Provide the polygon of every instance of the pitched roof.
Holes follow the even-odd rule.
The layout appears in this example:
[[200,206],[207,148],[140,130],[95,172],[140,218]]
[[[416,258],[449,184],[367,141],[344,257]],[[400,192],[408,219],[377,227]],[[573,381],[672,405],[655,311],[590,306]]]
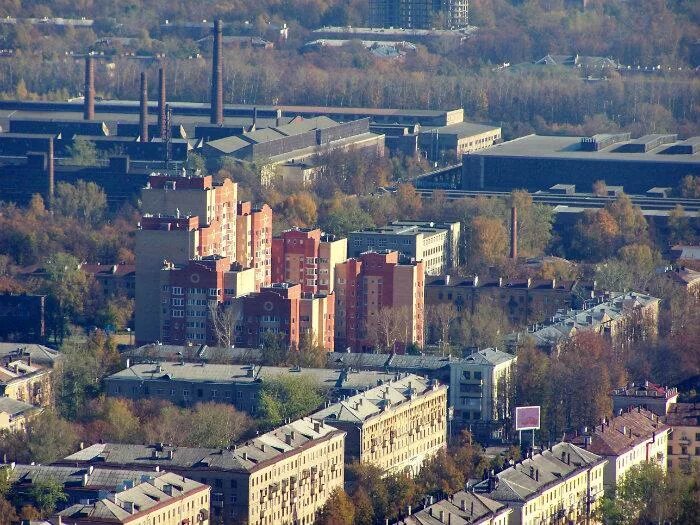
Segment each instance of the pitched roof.
[[700,403],[674,403],[669,407],[669,411],[664,419],[666,424],[676,427],[677,426],[687,426],[700,427]]
[[440,525],[446,523],[453,525],[478,525],[491,523],[496,517],[510,514],[513,510],[506,506],[483,495],[465,491],[459,491],[445,499],[435,503],[398,521],[395,525]]
[[9,397],[0,397],[0,413],[4,413],[8,414],[12,417],[28,412],[38,409],[30,404],[20,401],[14,399]]
[[63,357],[60,352],[39,344],[27,343],[10,343],[0,342],[0,360],[5,357],[16,359],[30,354],[33,364],[51,367]]

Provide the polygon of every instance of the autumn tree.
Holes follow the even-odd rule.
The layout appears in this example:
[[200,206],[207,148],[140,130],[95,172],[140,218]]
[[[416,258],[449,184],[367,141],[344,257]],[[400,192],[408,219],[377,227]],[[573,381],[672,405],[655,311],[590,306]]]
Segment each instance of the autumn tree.
[[508,252],[508,233],[502,221],[496,218],[477,216],[471,223],[468,230],[463,233],[469,238],[464,240],[469,247],[469,253],[473,266],[496,264],[506,257]]
[[289,358],[290,364],[296,365],[301,367],[314,368],[324,368],[326,363],[328,352],[324,347],[322,341],[318,341],[317,335],[306,331],[301,334],[298,346],[290,351]]
[[417,477],[416,481],[422,492],[430,494],[453,494],[463,489],[466,481],[464,473],[457,464],[454,457],[446,452],[445,450],[441,450],[432,458],[426,461]]
[[608,196],[608,189],[606,184],[604,180],[596,180],[592,186],[592,193],[596,196]]
[[656,268],[661,264],[661,255],[646,244],[631,244],[624,246],[620,249],[616,258],[610,259],[598,265],[596,269],[596,281],[602,289],[623,292],[633,290],[646,290],[649,284],[654,277]]
[[399,213],[404,219],[414,219],[420,217],[422,206],[421,198],[416,191],[415,187],[411,184],[399,184],[396,195],[397,199],[397,205]]
[[397,307],[382,307],[376,311],[372,317],[371,322],[367,320],[367,336],[378,350],[382,353],[393,351],[396,343],[412,344],[411,335],[412,320],[409,308],[405,306],[399,306]]
[[307,227],[315,224],[317,219],[318,214],[316,201],[314,197],[311,193],[305,191],[301,191],[288,196],[284,201],[282,208],[282,212],[286,220],[291,226],[298,227]]
[[452,341],[459,341],[464,347],[483,348],[498,346],[499,342],[512,330],[507,318],[502,309],[487,300],[483,300],[478,303],[473,312],[467,308],[462,311],[456,321],[452,324],[450,337]]
[[451,340],[450,337],[452,324],[460,315],[455,306],[451,303],[442,303],[434,305],[429,305],[426,309],[426,319],[433,341],[440,341],[445,345],[449,345]]
[[75,425],[59,417],[54,410],[47,409],[27,423],[26,428],[17,431],[0,433],[0,454],[6,455],[8,459],[18,462],[25,463],[35,462],[40,463],[49,463],[55,461],[75,452],[79,439]]
[[104,217],[107,207],[106,195],[103,189],[93,182],[86,182],[82,180],[78,180],[75,184],[60,182],[56,185],[55,196],[53,206],[53,210],[65,217],[72,217],[91,224],[97,224],[101,223]]
[[353,525],[355,517],[355,507],[353,502],[342,488],[335,488],[322,508],[316,523],[320,525]]

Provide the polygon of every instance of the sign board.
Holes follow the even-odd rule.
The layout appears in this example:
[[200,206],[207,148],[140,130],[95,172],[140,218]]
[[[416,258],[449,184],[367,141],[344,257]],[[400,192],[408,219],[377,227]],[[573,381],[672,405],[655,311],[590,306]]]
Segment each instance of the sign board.
[[522,430],[540,429],[540,406],[527,406],[525,407],[516,407],[515,418],[515,430],[519,431]]

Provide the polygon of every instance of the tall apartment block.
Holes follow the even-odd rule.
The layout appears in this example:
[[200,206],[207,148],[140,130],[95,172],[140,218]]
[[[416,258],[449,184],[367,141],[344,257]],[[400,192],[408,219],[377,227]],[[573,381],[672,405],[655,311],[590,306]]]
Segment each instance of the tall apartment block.
[[[414,343],[424,346],[424,285],[425,273],[423,263],[407,259],[395,251],[363,252],[358,258],[352,258],[336,266],[336,321],[335,326],[336,344],[343,348],[349,347],[354,351],[370,351],[379,343],[378,339],[388,334],[392,340],[389,344],[404,346]],[[392,309],[392,314],[388,314],[388,309]]]
[[332,235],[322,233],[320,229],[306,229],[294,228],[283,232],[280,236],[272,239],[272,282],[288,282],[300,284],[303,292],[314,293],[329,293],[333,291],[335,275],[335,265],[344,262],[347,258],[347,238],[339,239]]
[[236,228],[237,236],[236,253],[235,257],[237,262],[245,268],[253,268],[255,272],[256,290],[268,286],[272,283],[271,276],[272,216],[272,209],[266,204],[256,207],[249,202],[240,202],[237,207]]
[[[161,271],[166,261],[174,266],[186,266],[190,260],[214,256],[221,256],[240,263],[242,268],[254,268],[255,290],[269,282],[269,241],[272,230],[272,211],[266,206],[257,211],[248,203],[237,203],[237,185],[228,179],[220,184],[214,184],[211,176],[198,177],[190,176],[177,177],[157,174],[151,176],[141,195],[143,216],[136,233],[136,338],[139,343],[160,340],[162,324],[160,316],[166,314],[161,306],[162,296]],[[237,243],[237,232],[241,237]]]
[[468,0],[370,0],[369,5],[370,26],[374,27],[416,29],[427,29],[436,28],[453,29],[468,26]]
[[191,343],[217,345],[220,341],[210,314],[212,308],[225,308],[234,299],[255,291],[255,272],[253,268],[244,269],[226,257],[214,255],[190,261],[185,265],[178,266],[168,263],[160,271],[161,292],[160,341],[167,344],[183,344]]
[[425,272],[430,275],[440,275],[459,265],[459,246],[461,235],[460,223],[439,223],[420,221],[394,221],[386,226],[359,231],[351,232],[348,237],[348,256],[357,257],[363,252],[375,250],[395,250],[404,255],[424,263]]
[[377,466],[386,473],[406,473],[417,475],[425,461],[431,458],[446,446],[447,426],[447,387],[436,382],[416,375],[408,375],[386,385],[379,386],[330,406],[312,415],[313,419],[325,420],[337,428],[347,432],[345,454],[346,464],[356,461]]

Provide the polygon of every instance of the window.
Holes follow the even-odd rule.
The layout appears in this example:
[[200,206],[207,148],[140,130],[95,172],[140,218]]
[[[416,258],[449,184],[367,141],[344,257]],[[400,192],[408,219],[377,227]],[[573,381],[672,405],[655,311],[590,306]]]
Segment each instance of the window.
[[479,371],[475,371],[474,374],[474,379],[478,380],[482,379],[482,373]]
[[183,295],[183,288],[181,287],[177,287],[173,286],[172,289],[172,294],[175,295]]

